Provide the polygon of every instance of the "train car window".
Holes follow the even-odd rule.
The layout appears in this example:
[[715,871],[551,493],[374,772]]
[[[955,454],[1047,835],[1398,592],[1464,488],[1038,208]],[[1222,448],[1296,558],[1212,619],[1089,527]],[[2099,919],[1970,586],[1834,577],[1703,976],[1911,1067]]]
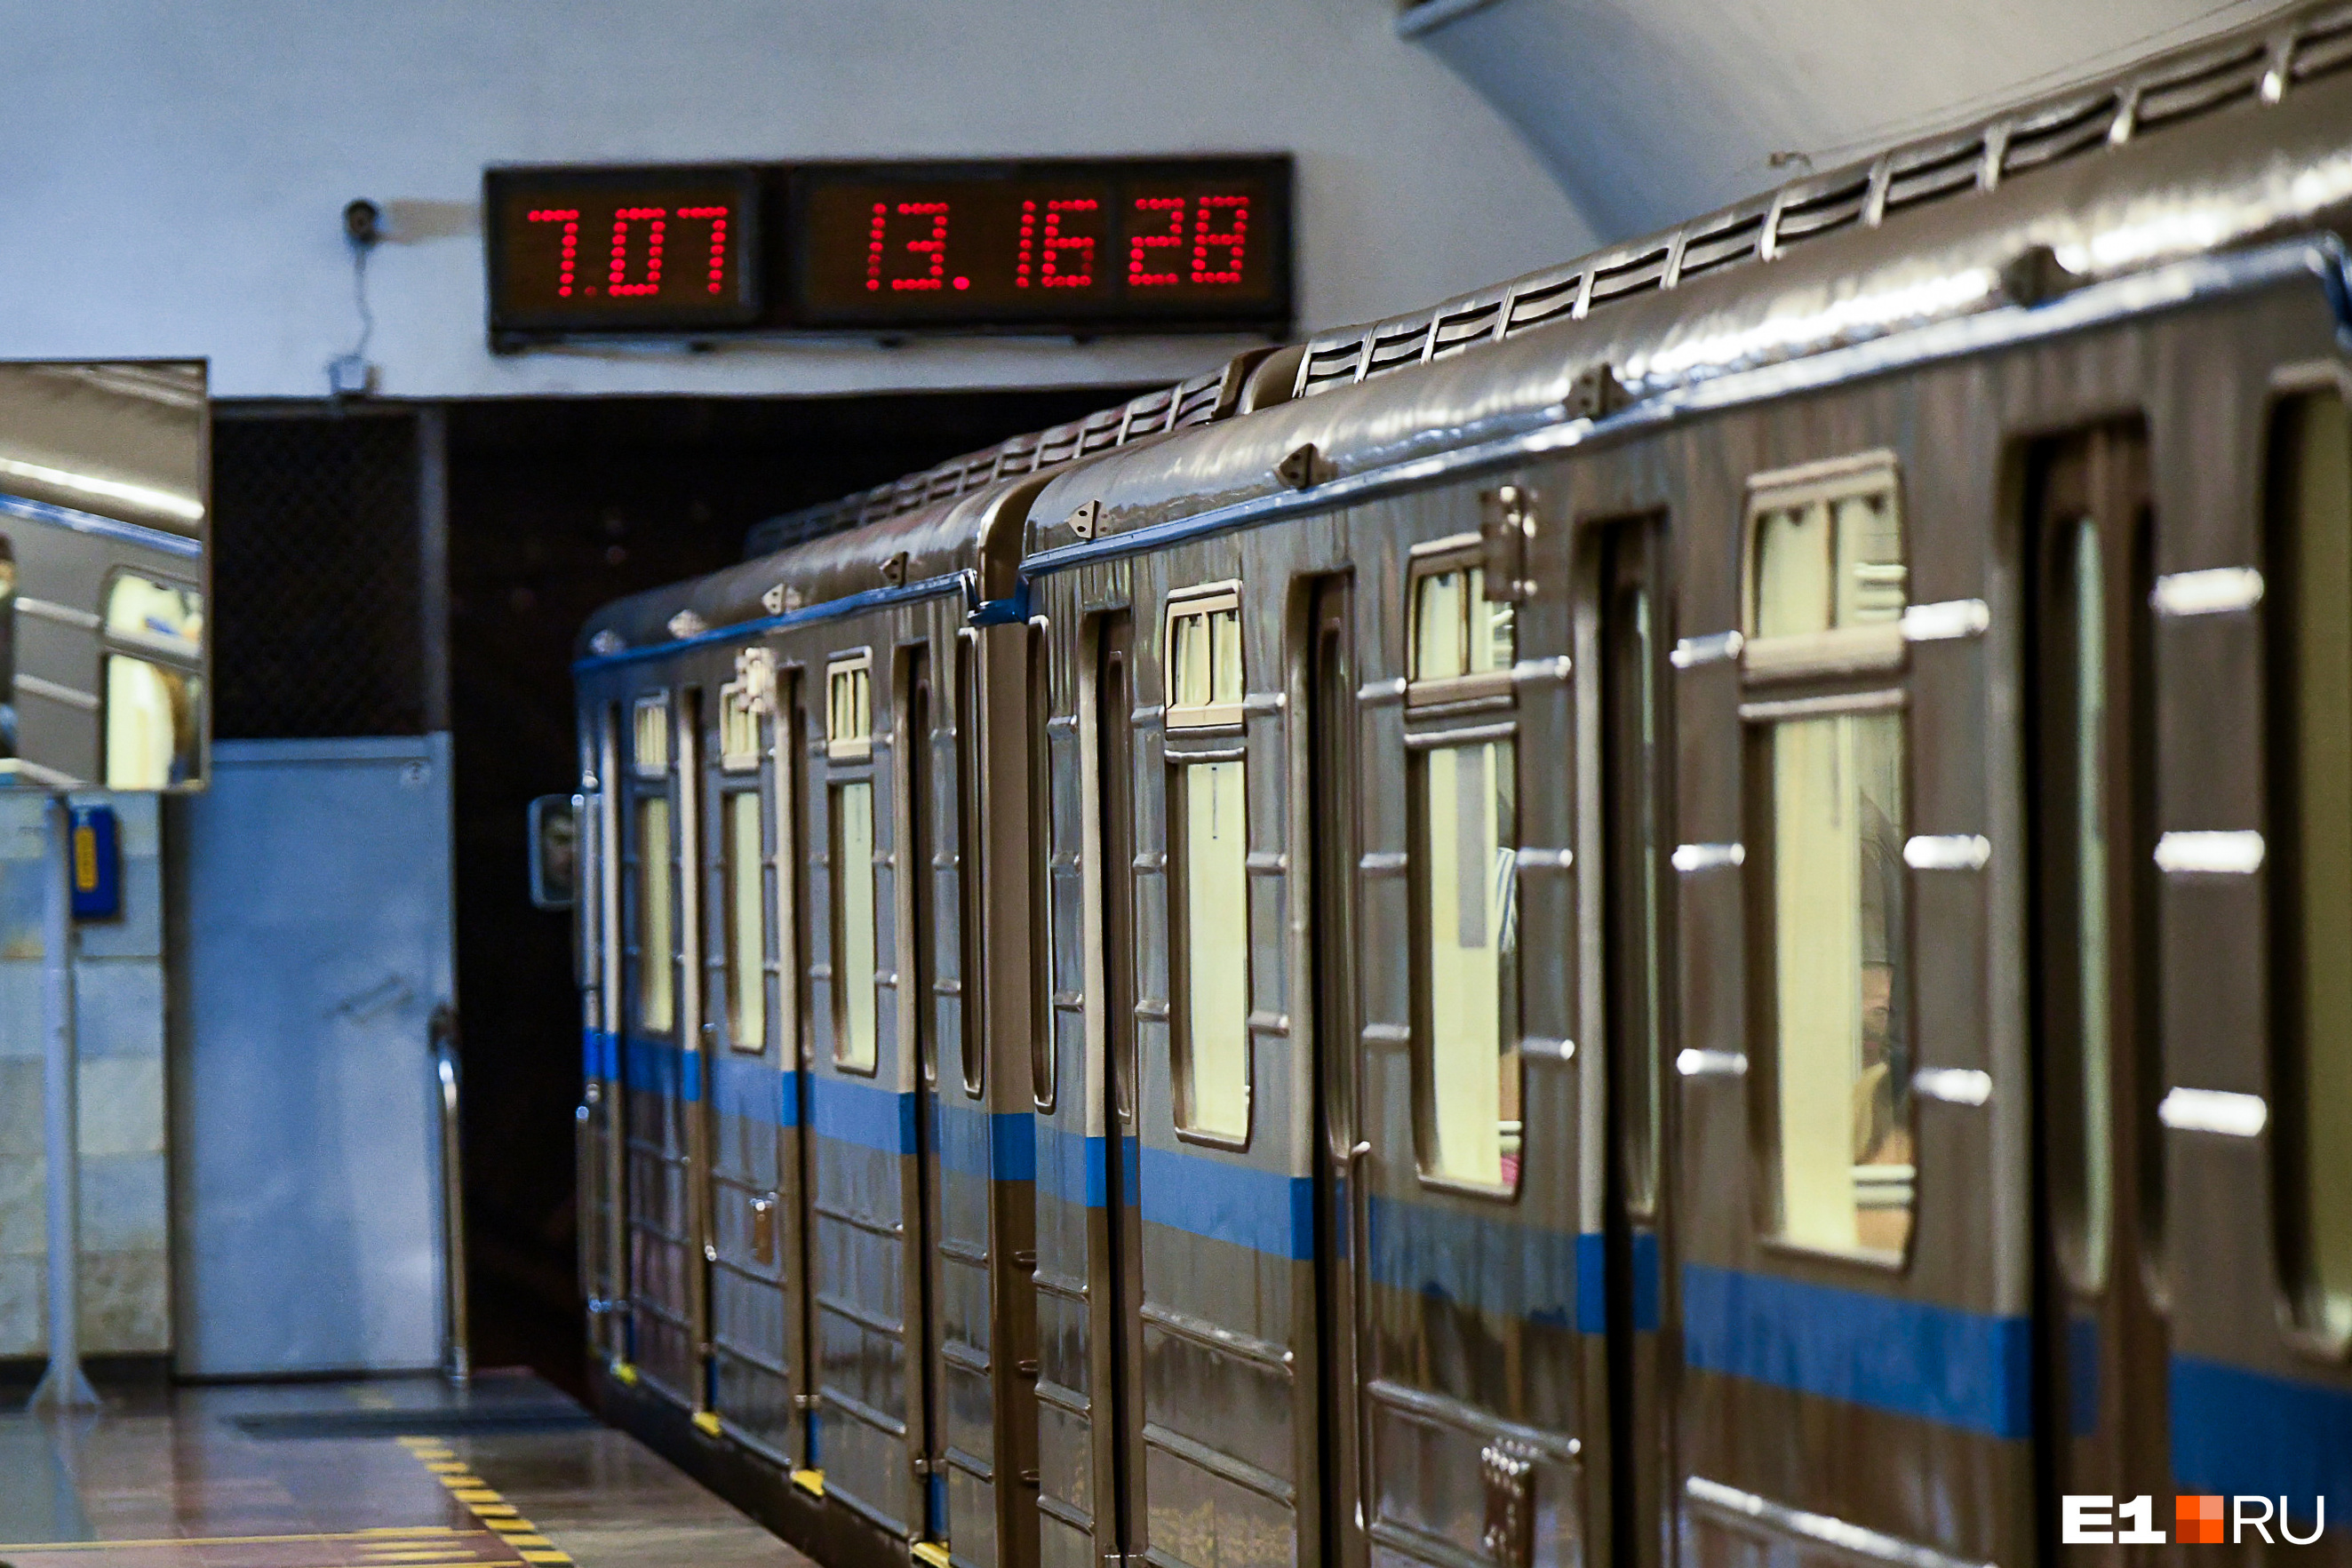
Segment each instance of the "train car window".
[[[1176,930],[1174,1061],[1178,1128],[1198,1138],[1245,1142],[1251,1126],[1252,1068],[1248,1027],[1250,987],[1246,759],[1234,752],[1190,758],[1171,754],[1169,810]],[[1166,722],[1171,729],[1241,726],[1245,688],[1237,583],[1223,583],[1190,591],[1169,601],[1165,633]]]
[[642,777],[659,777],[667,772],[672,757],[667,694],[637,698],[633,711],[634,740],[632,757],[635,770]]
[[16,569],[12,547],[5,536],[0,536],[0,760],[16,757],[16,713],[13,700],[15,601],[16,585]]
[[[835,1026],[835,1057],[837,1064],[853,1071],[874,1072],[878,1060],[876,988],[877,972],[875,788],[871,778],[835,782],[830,794]],[[827,671],[827,750],[831,760],[856,762],[872,758],[871,658],[864,653],[830,663]]]
[[2275,410],[2271,434],[2269,560],[2265,576],[2273,656],[2272,736],[2280,755],[2273,770],[2273,835],[2280,841],[2272,887],[2279,906],[2273,929],[2276,1156],[2280,1251],[2295,1322],[2336,1356],[2352,1344],[2352,971],[2341,959],[2352,947],[2352,418],[2341,392],[2330,390],[2286,399]]
[[877,969],[876,904],[874,785],[869,779],[834,785],[832,792],[832,857],[835,905],[836,1025],[835,1061],[845,1068],[867,1073],[876,1071],[877,1057],[875,985]]
[[1221,584],[1192,591],[1170,602],[1166,629],[1166,724],[1171,727],[1237,725],[1243,721],[1243,664],[1237,584]]
[[105,660],[106,712],[105,773],[110,789],[160,789],[186,782],[196,776],[201,729],[203,628],[202,595],[194,589],[126,573],[113,579],[107,595],[106,626],[110,643],[152,652],[158,657],[145,658],[110,649]]
[[755,1052],[764,1050],[766,1040],[766,910],[761,798],[756,788],[726,794],[722,844],[723,873],[727,894],[725,967],[730,1044],[734,1050]]
[[1874,455],[1755,479],[1749,497],[1747,686],[1795,684],[1802,696],[1743,704],[1749,729],[1750,874],[1760,880],[1759,1023],[1770,1073],[1778,1236],[1795,1246],[1899,1260],[1909,1238],[1915,1199],[1904,849],[1906,737],[1900,691],[1869,686],[1867,676],[1900,670],[1906,571],[1893,460]]
[[854,760],[870,758],[872,751],[872,706],[870,682],[871,653],[861,653],[829,664],[827,673],[828,713],[828,757],[835,760]]
[[980,709],[976,632],[966,630],[955,643],[955,748],[960,950],[959,973],[962,988],[962,1018],[960,1030],[961,1082],[967,1094],[977,1097],[982,1091],[984,1075],[982,1020],[985,1017],[981,994],[983,977],[980,958],[982,911],[978,753],[980,739]]
[[664,795],[641,797],[636,806],[638,1022],[649,1034],[669,1033],[676,1024],[676,998],[673,958],[675,923],[670,800]]
[[760,713],[765,709],[764,700],[754,695],[751,682],[741,680],[720,686],[719,760],[722,770],[735,772],[757,769],[760,760]]
[[1417,840],[1414,857],[1421,872],[1420,1037],[1426,1041],[1423,1170],[1427,1176],[1508,1193],[1517,1189],[1521,1160],[1521,1078],[1518,1043],[1515,756],[1507,740],[1425,749],[1416,758]]
[[1487,599],[1483,539],[1475,534],[1438,540],[1414,548],[1410,607],[1409,701],[1412,706],[1507,695],[1516,652],[1515,605]]

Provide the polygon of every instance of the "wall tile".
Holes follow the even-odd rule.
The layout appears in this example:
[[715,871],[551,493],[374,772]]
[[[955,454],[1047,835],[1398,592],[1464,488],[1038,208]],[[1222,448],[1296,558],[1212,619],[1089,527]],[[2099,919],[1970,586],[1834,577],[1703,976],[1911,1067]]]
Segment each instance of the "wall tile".
[[165,1161],[160,1154],[85,1156],[79,1191],[81,1244],[85,1253],[164,1249],[169,1246],[165,1188]]
[[80,1316],[82,1343],[85,1354],[158,1353],[170,1350],[166,1254],[157,1250],[86,1254],[80,1280]]
[[0,1256],[46,1255],[46,1162],[37,1158],[0,1159]]
[[38,1258],[0,1258],[0,1355],[38,1355],[47,1348],[49,1316],[46,1304],[48,1289],[48,1271]]
[[162,1057],[164,1011],[163,974],[159,963],[132,960],[108,960],[78,964],[75,970],[79,1052],[84,1059],[121,1055]]
[[0,961],[0,1059],[40,1059],[43,1049],[40,1030],[42,1001],[42,975],[37,962]]
[[0,1057],[0,1159],[39,1156],[43,1143],[43,1063],[37,1058]]
[[131,1154],[161,1154],[164,1148],[163,1065],[160,1057],[101,1057],[79,1062],[79,1151],[86,1161],[93,1156]]

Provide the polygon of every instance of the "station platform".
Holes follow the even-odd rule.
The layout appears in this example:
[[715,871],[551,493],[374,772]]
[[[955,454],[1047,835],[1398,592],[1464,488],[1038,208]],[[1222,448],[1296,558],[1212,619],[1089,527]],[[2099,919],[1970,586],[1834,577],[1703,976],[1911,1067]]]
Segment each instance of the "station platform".
[[109,1392],[103,1410],[65,1417],[30,1414],[19,1404],[0,1414],[0,1568],[435,1568],[461,1564],[572,1564],[589,1568],[813,1568],[809,1561],[646,1449],[537,1378],[490,1376],[462,1391],[426,1378]]

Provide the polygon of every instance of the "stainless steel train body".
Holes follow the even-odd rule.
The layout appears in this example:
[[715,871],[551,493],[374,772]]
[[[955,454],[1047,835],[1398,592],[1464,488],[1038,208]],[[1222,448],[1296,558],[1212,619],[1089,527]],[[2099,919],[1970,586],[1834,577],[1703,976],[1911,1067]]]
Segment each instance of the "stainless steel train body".
[[[667,702],[709,750],[726,684],[772,660],[800,734],[761,742],[798,816],[772,1018],[801,1018],[805,1197],[806,1263],[769,1273],[791,1356],[814,1355],[814,1427],[764,1440],[777,1464],[824,1469],[824,1504],[766,1515],[845,1561],[1173,1564],[2016,1563],[2051,1554],[2083,1495],[2135,1506],[2093,1550],[2116,1560],[2200,1538],[2209,1496],[2251,1560],[2328,1523],[2314,1561],[2352,1560],[2352,326],[2343,241],[2352,171],[2352,11],[2313,12],[1631,246],[1234,371],[1209,416],[623,604],[593,623],[581,674],[586,735],[622,734],[632,704]],[[599,1253],[600,1352],[705,1418],[713,1469],[739,1450],[719,1330],[689,1338],[700,1283],[613,1263],[710,1238],[716,1281],[734,1224],[660,1197],[697,1159],[691,1092],[646,1094],[688,1130],[591,1159],[615,1233]],[[915,1100],[886,1166],[824,1130],[845,1005],[844,851],[873,857],[877,1070]],[[590,1028],[627,1002],[629,816],[604,807],[604,964]],[[976,1156],[985,1101],[988,1230],[929,1217]],[[846,760],[832,692],[868,671],[874,762]],[[875,839],[844,841],[833,799],[870,777]],[[724,791],[681,732],[663,778]],[[680,831],[677,863],[721,886],[724,863]],[[592,1051],[591,1125],[622,1071]],[[614,741],[595,741],[590,772],[618,800]]]

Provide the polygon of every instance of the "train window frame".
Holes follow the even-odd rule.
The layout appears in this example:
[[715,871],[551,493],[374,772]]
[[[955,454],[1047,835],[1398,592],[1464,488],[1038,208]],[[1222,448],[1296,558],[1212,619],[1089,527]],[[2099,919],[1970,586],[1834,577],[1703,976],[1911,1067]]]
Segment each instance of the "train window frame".
[[[1241,620],[1241,584],[1238,579],[1197,585],[1171,592],[1163,606],[1160,645],[1165,727],[1171,729],[1238,729],[1244,722],[1247,668]],[[1180,668],[1180,626],[1199,622],[1205,656],[1202,667],[1208,690],[1201,701],[1183,701],[1183,673]],[[1230,700],[1220,700],[1225,654],[1221,632],[1232,630],[1233,676]]]
[[[2273,1133],[2268,1140],[2276,1312],[2282,1336],[2302,1358],[2338,1366],[2352,1357],[2352,1307],[2337,1300],[2314,1247],[2329,1217],[2314,1213],[2311,1096],[2310,997],[2295,980],[2311,941],[2306,920],[2311,890],[2302,823],[2313,814],[2301,760],[2307,740],[2304,673],[2307,661],[2305,521],[2297,490],[2305,484],[2303,432],[2289,433],[2286,421],[2297,411],[2332,399],[2352,442],[2352,368],[2332,361],[2283,368],[2273,374],[2262,414],[2262,624],[2265,663],[2267,910],[2273,925],[2268,1061]],[[2352,1150],[2337,1147],[2334,1159],[2352,1170]],[[2352,1051],[2346,1061],[2329,1064],[2338,1072],[2352,1071]],[[2337,864],[2338,881],[2352,867]]]
[[826,665],[826,730],[828,760],[839,762],[852,762],[870,759],[873,753],[873,656],[870,647],[832,656]]
[[953,640],[952,679],[958,916],[958,962],[961,1000],[958,1075],[967,1099],[980,1100],[986,1092],[984,972],[981,959],[985,901],[981,881],[982,860],[979,841],[982,818],[980,737],[981,653],[978,630],[966,626],[956,629]]
[[671,765],[674,745],[669,730],[670,695],[667,691],[637,696],[632,704],[630,761],[632,774],[640,779],[665,778]]
[[719,686],[717,758],[720,771],[730,774],[753,773],[760,768],[763,748],[761,743],[761,720],[772,716],[775,681],[772,654],[763,648],[744,649],[737,658],[738,679]]
[[[772,1011],[770,995],[771,953],[774,920],[769,874],[773,857],[769,837],[771,817],[764,781],[755,774],[749,778],[722,778],[715,792],[719,882],[724,896],[719,900],[721,1007],[728,1049],[749,1055],[764,1055],[772,1036]],[[756,927],[750,969],[745,969],[741,924],[747,890]],[[754,802],[751,824],[755,841],[745,867],[740,832],[740,802]],[[745,1001],[754,998],[760,1012],[756,1039],[746,1039],[740,1028]]]
[[1030,1008],[1031,1098],[1035,1111],[1050,1114],[1057,1105],[1058,1043],[1053,1025],[1053,851],[1052,762],[1048,724],[1053,713],[1051,622],[1042,614],[1027,621],[1024,649],[1025,693],[1031,716],[1024,746],[1024,790],[1029,844],[1026,859]]
[[[1253,1024],[1254,981],[1249,790],[1251,770],[1245,723],[1248,665],[1240,580],[1229,579],[1171,591],[1160,614],[1161,694],[1167,741],[1161,775],[1169,930],[1169,1038],[1172,1130],[1182,1142],[1236,1152],[1250,1148],[1255,1126],[1255,1035]],[[1228,928],[1239,932],[1239,967],[1222,984],[1225,1001],[1239,1001],[1233,1038],[1221,1044],[1222,1066],[1233,1068],[1234,1080],[1220,1087],[1238,1090],[1238,1125],[1204,1124],[1195,1075],[1202,1061],[1193,1030],[1202,998],[1196,994],[1194,949],[1202,942],[1193,897],[1203,869],[1218,872],[1218,887],[1239,899],[1239,911],[1223,910]],[[1232,800],[1239,808],[1238,853],[1197,864],[1190,822],[1196,789],[1210,789],[1213,817],[1220,800]],[[1186,693],[1184,672],[1178,669],[1181,627],[1196,621],[1203,637],[1205,693]]]
[[[1517,721],[1496,724],[1410,728],[1404,737],[1407,768],[1406,805],[1412,1071],[1416,1179],[1422,1186],[1496,1202],[1516,1203],[1525,1187],[1526,1081],[1524,970],[1517,852],[1522,808]],[[1497,811],[1489,855],[1510,857],[1496,881],[1506,890],[1503,910],[1481,916],[1496,923],[1497,1087],[1496,1145],[1499,1176],[1493,1182],[1444,1168],[1437,1051],[1435,886],[1431,807],[1435,758],[1468,752],[1506,758],[1511,775],[1509,821]],[[1500,1113],[1507,1073],[1520,1111],[1516,1135]]]
[[[1910,1084],[1917,1052],[1916,900],[1902,853],[1916,789],[1902,615],[1909,601],[1910,537],[1899,462],[1890,450],[1876,449],[1749,476],[1746,485],[1741,524],[1741,793],[1748,916],[1744,939],[1748,969],[1751,1143],[1762,1179],[1756,1185],[1759,1241],[1768,1250],[1894,1273],[1906,1270],[1919,1229],[1918,1103]],[[1786,958],[1778,847],[1784,831],[1780,740],[1827,721],[1841,761],[1829,775],[1842,800],[1863,800],[1859,763],[1850,781],[1843,762],[1886,722],[1892,725],[1892,758],[1881,779],[1895,810],[1879,838],[1880,939],[1889,946],[1884,1051],[1889,1102],[1885,1133],[1866,1154],[1900,1134],[1909,1147],[1909,1164],[1853,1158],[1848,1168],[1902,1170],[1903,1203],[1864,1202],[1860,1176],[1846,1178],[1857,1237],[1851,1245],[1805,1234],[1791,1226],[1788,1127],[1791,1109],[1781,1037],[1785,1002],[1779,977]],[[1797,631],[1769,631],[1765,613],[1766,531],[1771,517],[1814,506],[1823,507],[1820,623]],[[1841,503],[1870,499],[1896,542],[1902,593],[1895,601],[1864,601],[1864,566],[1877,569],[1876,589],[1892,587],[1885,564],[1846,557]],[[1858,821],[1853,826],[1857,916],[1853,936],[1855,1051],[1866,1054],[1869,1014],[1867,944],[1869,843]],[[1899,1208],[1906,1218],[1898,1243],[1889,1248],[1860,1239],[1862,1218],[1872,1209]],[[1848,1125],[1854,1120],[1853,1097],[1874,1066],[1858,1053],[1845,1091]],[[1807,946],[1818,947],[1819,925],[1806,926]],[[1840,573],[1853,567],[1854,582],[1840,588]]]
[[769,747],[762,764],[771,803],[772,843],[768,893],[771,949],[765,967],[774,984],[770,998],[771,1016],[783,1069],[789,1072],[807,1065],[810,1035],[802,1014],[805,993],[801,965],[803,915],[799,900],[805,873],[805,779],[800,770],[805,722],[801,704],[804,671],[796,664],[776,669],[768,735]]
[[[206,597],[202,585],[141,567],[119,566],[108,572],[100,598],[101,688],[104,694],[100,769],[105,788],[119,789],[173,789],[201,780],[205,768],[204,708],[207,698],[205,662]],[[177,636],[123,622],[118,615],[123,588],[134,582],[153,592],[182,595],[193,601],[194,637]],[[136,732],[131,722],[141,705],[131,700],[140,676],[154,684],[147,689],[163,694],[168,754],[159,776],[152,767],[127,768],[123,760]],[[157,748],[151,744],[138,749],[150,763]]]
[[[1516,699],[1514,674],[1518,637],[1516,600],[1495,598],[1485,590],[1491,548],[1482,533],[1469,532],[1416,544],[1409,550],[1403,615],[1406,680],[1404,703],[1408,710],[1470,704],[1508,707]],[[1438,578],[1461,574],[1454,621],[1456,668],[1436,674],[1424,674],[1423,601]],[[1507,623],[1510,639],[1509,658],[1485,670],[1472,668],[1477,643],[1476,621],[1482,609],[1492,621]]]

